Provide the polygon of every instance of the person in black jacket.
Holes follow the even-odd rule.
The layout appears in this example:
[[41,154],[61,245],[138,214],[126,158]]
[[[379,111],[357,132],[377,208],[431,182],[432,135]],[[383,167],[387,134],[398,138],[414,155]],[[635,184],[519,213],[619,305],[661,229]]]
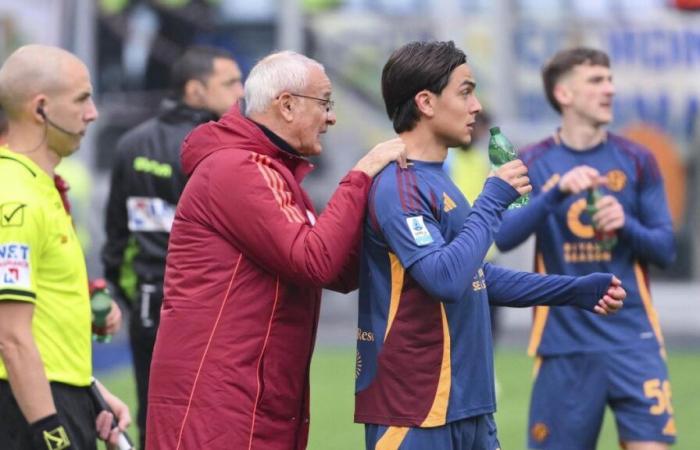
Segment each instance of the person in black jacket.
[[163,294],[163,283],[167,247],[176,205],[186,183],[180,164],[180,148],[184,139],[197,125],[217,119],[237,103],[243,94],[240,69],[230,54],[217,48],[198,46],[189,48],[173,66],[171,76],[174,98],[165,99],[157,116],[144,122],[128,132],[119,140],[113,169],[105,223],[107,239],[102,251],[105,277],[116,296],[129,306],[131,311],[130,337],[139,406],[137,420],[141,436],[141,448],[144,448],[149,371]]

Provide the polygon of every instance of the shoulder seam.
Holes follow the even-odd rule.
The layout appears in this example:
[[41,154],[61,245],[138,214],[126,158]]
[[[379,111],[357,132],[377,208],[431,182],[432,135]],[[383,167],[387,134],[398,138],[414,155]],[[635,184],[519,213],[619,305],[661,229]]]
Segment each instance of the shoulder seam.
[[637,177],[641,177],[643,172],[644,159],[647,159],[654,156],[651,151],[642,145],[621,136],[611,133],[609,133],[610,140],[617,144],[622,152],[626,154],[633,160]]
[[539,158],[547,151],[553,147],[554,141],[551,136],[543,140],[534,144],[527,146],[520,152],[520,156],[525,164],[530,164]]

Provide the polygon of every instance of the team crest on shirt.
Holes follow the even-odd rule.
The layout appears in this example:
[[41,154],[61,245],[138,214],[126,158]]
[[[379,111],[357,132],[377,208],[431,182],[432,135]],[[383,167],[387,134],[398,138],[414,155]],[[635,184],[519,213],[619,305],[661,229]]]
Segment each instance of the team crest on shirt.
[[532,439],[537,442],[540,443],[544,442],[550,434],[549,427],[548,429],[547,425],[541,422],[536,422],[532,427],[530,431]]
[[607,186],[611,191],[618,192],[622,190],[625,187],[627,180],[626,174],[621,170],[618,169],[609,171],[606,175]]
[[18,227],[23,225],[24,221],[24,211],[27,205],[23,203],[15,202],[8,202],[0,205],[0,226],[5,227]]
[[19,243],[6,243],[0,245],[0,288],[23,288],[27,289],[31,288],[30,265],[30,248],[28,245]]
[[409,229],[414,239],[415,243],[419,246],[424,246],[429,244],[433,242],[433,239],[424,223],[423,216],[414,216],[406,218]]

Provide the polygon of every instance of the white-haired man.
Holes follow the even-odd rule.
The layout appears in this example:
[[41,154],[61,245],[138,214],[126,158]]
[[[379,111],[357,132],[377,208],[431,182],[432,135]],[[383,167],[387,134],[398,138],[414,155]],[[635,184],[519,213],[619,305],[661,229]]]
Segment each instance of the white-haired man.
[[165,295],[151,369],[147,431],[148,450],[181,449],[246,449],[284,450],[305,448],[309,429],[309,367],[315,339],[322,286],[345,292],[357,288],[358,246],[371,177],[393,159],[405,166],[405,148],[398,138],[378,145],[362,158],[342,180],[323,213],[318,218],[300,182],[312,168],[305,157],[322,153],[320,137],[336,120],[331,97],[331,83],[319,63],[295,52],[280,52],[264,58],[251,71],[245,85],[246,118],[232,110],[218,122],[200,126],[186,139],[182,153],[183,170],[191,176],[179,202],[171,234],[165,274]]
[[163,281],[168,241],[176,204],[188,180],[180,169],[180,148],[185,137],[198,125],[217,119],[229,110],[244,95],[240,69],[229,53],[222,49],[206,46],[191,46],[174,63],[171,73],[172,96],[164,100],[157,115],[140,124],[122,136],[117,144],[105,217],[106,240],[101,253],[105,277],[130,310],[129,333],[138,403],[137,422],[140,434],[140,449],[145,448],[147,393],[151,359],[159,318],[163,293]]

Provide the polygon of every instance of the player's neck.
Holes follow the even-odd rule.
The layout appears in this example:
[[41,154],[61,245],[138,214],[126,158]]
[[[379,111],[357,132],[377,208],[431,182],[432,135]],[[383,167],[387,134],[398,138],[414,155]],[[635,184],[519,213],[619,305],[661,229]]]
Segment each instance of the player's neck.
[[586,150],[596,146],[605,140],[607,133],[605,126],[594,126],[589,124],[573,123],[564,120],[561,127],[558,131],[558,137],[566,146],[576,150]]
[[45,136],[41,133],[29,132],[29,130],[16,129],[20,127],[15,127],[15,129],[10,131],[7,136],[6,144],[9,149],[30,159],[52,178],[55,173],[55,168],[60,162],[60,157],[48,147]]
[[410,131],[399,134],[402,140],[406,146],[407,158],[413,160],[432,162],[441,162],[445,160],[447,156],[447,147],[444,143],[440,142],[434,134],[419,124],[417,127]]

